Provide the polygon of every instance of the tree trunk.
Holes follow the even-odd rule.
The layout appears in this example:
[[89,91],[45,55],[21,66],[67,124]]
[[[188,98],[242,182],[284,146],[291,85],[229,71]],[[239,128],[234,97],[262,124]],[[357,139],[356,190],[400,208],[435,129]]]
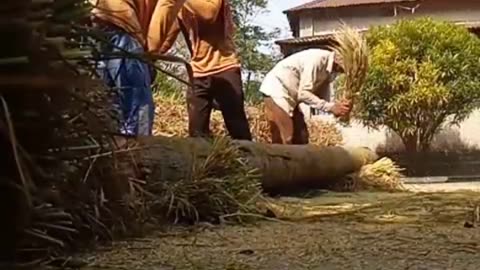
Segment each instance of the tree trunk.
[[[316,188],[325,188],[333,184],[341,177],[359,170],[363,165],[374,162],[378,157],[374,152],[366,148],[321,147],[309,145],[274,145],[243,141],[234,141],[240,152],[241,156],[245,158],[250,166],[261,173],[261,183],[265,192],[289,192],[295,189]],[[156,181],[181,179],[188,177],[195,162],[202,162],[212,150],[212,145],[209,141],[198,138],[172,138],[156,136],[158,137],[147,137],[139,139],[140,150],[137,157],[142,166],[149,170],[150,178]]]
[[402,138],[402,142],[403,142],[405,147],[405,151],[408,153],[418,153],[419,151],[419,144],[416,136],[407,136],[409,137]]

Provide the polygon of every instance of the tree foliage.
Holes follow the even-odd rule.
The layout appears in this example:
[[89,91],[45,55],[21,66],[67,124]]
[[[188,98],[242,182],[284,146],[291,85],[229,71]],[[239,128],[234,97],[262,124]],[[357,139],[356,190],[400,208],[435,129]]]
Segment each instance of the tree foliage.
[[389,27],[385,26],[371,29],[367,35],[370,51],[370,68],[366,84],[358,99],[357,112],[360,119],[369,127],[387,126],[399,135],[404,143],[407,151],[423,151],[428,150],[433,137],[442,125],[458,123],[464,119],[477,107],[480,96],[480,40],[463,27],[444,22],[427,19],[401,21]]
[[275,53],[272,47],[272,41],[276,39],[281,31],[277,28],[270,31],[254,23],[255,18],[260,14],[267,12],[268,0],[230,0],[236,29],[235,41],[242,65],[242,72],[244,75],[244,84],[247,100],[254,103],[259,97],[258,89],[260,84],[259,80],[270,70],[279,58],[279,55]]

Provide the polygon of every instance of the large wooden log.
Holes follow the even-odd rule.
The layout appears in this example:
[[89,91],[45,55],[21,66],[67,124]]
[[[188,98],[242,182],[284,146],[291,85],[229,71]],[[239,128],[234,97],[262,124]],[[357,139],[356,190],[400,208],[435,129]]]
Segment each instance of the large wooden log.
[[[282,192],[308,188],[325,188],[333,184],[339,179],[358,170],[364,165],[374,162],[378,157],[374,152],[366,148],[321,147],[310,145],[284,145],[266,144],[244,141],[234,141],[233,143],[238,147],[240,155],[245,158],[250,166],[259,170],[263,189],[267,192]],[[205,160],[213,149],[210,141],[198,138],[178,138],[157,136],[138,139],[140,149],[138,159],[142,164],[150,170],[150,174],[156,181],[182,179],[188,178],[194,163]]]

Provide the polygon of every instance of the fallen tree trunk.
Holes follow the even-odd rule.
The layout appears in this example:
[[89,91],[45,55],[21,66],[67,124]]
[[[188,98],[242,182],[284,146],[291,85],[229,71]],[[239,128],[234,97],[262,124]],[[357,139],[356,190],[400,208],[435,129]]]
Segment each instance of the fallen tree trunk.
[[[239,151],[240,157],[245,159],[252,169],[257,169],[260,174],[261,183],[264,191],[276,193],[290,192],[297,189],[314,188],[326,188],[332,185],[340,178],[357,171],[364,165],[372,163],[378,159],[377,155],[372,151],[366,148],[323,147],[308,145],[278,145],[266,144],[244,141],[233,141]],[[191,178],[193,164],[201,162],[207,158],[212,150],[212,142],[199,138],[181,138],[157,136],[141,138],[139,140],[137,159],[141,164],[149,170],[150,178],[156,181],[182,179]]]

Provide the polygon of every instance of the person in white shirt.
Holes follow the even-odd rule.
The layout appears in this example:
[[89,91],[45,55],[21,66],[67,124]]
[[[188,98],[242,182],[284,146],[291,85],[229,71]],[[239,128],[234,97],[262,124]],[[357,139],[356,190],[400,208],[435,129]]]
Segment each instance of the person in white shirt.
[[264,96],[266,118],[269,123],[272,139],[272,143],[281,144],[308,144],[309,138],[308,130],[303,114],[299,108],[299,104],[304,103],[316,109],[331,113],[337,117],[345,116],[351,111],[351,102],[343,100],[339,102],[328,102],[318,97],[330,91],[329,87],[331,81],[335,78],[335,73],[342,72],[341,61],[333,52],[321,49],[308,49],[289,56],[280,61],[265,77],[259,90]]

